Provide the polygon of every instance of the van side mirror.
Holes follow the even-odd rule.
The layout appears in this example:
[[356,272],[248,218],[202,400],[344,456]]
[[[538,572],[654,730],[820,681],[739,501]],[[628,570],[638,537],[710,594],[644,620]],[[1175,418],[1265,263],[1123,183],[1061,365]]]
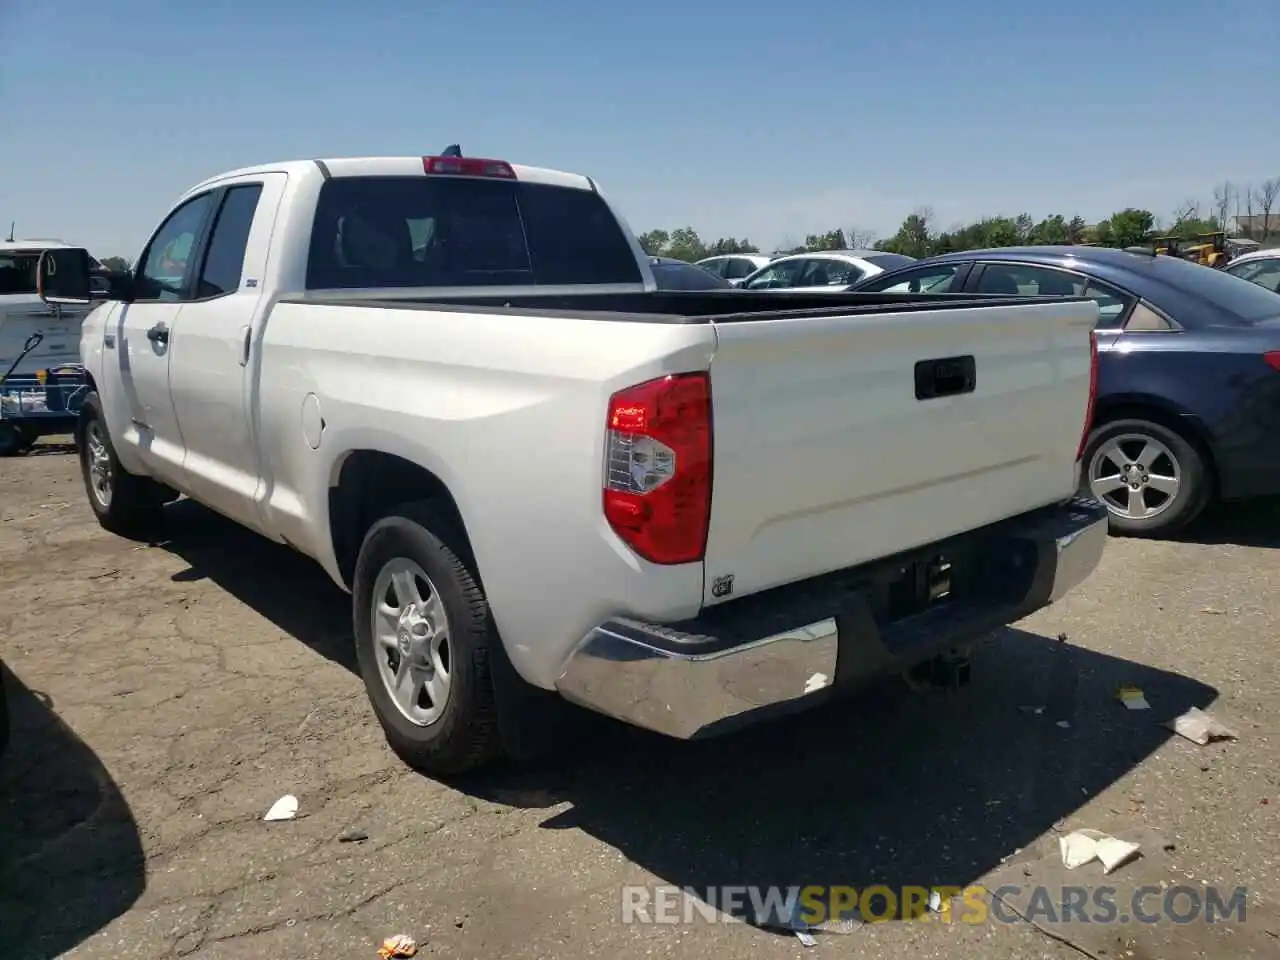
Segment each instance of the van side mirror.
[[94,299],[91,284],[90,258],[87,250],[79,247],[44,250],[37,267],[37,291],[42,300],[51,304],[89,304]]

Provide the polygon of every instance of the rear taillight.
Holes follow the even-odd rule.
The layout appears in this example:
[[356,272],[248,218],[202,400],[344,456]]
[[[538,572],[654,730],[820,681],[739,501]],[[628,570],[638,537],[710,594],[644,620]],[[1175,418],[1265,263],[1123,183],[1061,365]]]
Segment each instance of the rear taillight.
[[709,375],[704,372],[666,376],[621,391],[610,397],[605,440],[603,507],[606,519],[616,534],[644,559],[657,564],[678,564],[699,561],[704,558],[710,514],[712,475],[711,453],[712,431]]
[[1275,370],[1280,371],[1280,351],[1270,351],[1263,354],[1264,361]]
[[514,179],[516,175],[511,165],[504,161],[476,158],[448,156],[423,157],[424,170],[426,174]]
[[1098,351],[1096,333],[1090,331],[1090,374],[1089,391],[1084,422],[1075,459],[1080,460],[1084,454],[1090,431],[1096,399],[1098,384]]

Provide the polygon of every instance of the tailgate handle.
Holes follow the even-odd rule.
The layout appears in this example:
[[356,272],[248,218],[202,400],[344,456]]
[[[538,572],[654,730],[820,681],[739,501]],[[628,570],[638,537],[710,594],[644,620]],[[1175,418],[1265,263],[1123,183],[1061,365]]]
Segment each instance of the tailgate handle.
[[916,398],[922,401],[931,399],[973,393],[976,387],[976,367],[974,355],[917,361],[914,369]]

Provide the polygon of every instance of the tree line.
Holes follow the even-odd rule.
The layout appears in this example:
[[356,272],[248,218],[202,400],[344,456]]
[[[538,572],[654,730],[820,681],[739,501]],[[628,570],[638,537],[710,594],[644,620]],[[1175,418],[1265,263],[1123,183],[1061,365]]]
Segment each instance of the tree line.
[[[882,238],[860,228],[839,228],[806,236],[803,244],[788,238],[771,254],[775,255],[837,249],[870,248],[920,258],[962,250],[1021,245],[1058,245],[1087,243],[1120,248],[1150,243],[1157,236],[1193,237],[1219,231],[1265,244],[1280,241],[1280,176],[1256,186],[1224,183],[1214,188],[1212,201],[1206,206],[1193,199],[1178,206],[1166,220],[1149,210],[1131,207],[1116,212],[1104,220],[1090,224],[1080,216],[1050,215],[1038,221],[1028,214],[994,216],[940,230],[931,209],[923,206],[907,216],[894,235]],[[649,255],[671,257],[692,262],[718,254],[761,253],[760,248],[746,238],[720,238],[708,244],[691,225],[671,230],[653,229],[637,237]]]

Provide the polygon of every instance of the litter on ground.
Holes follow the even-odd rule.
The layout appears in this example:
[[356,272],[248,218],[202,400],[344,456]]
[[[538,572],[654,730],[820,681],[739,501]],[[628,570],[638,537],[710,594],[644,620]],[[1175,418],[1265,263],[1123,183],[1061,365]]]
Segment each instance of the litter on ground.
[[1179,735],[1200,745],[1207,745],[1211,740],[1228,739],[1234,740],[1239,738],[1235,732],[1218,721],[1209,714],[1193,706],[1183,714],[1166,723],[1167,727]]
[[1081,828],[1059,839],[1063,866],[1070,870],[1084,865],[1096,859],[1101,862],[1105,873],[1109,874],[1118,867],[1140,855],[1139,844],[1123,841],[1100,831]]
[[384,939],[378,951],[378,956],[384,960],[393,960],[393,958],[412,958],[418,953],[418,944],[413,938],[405,934],[398,934]]
[[1126,686],[1120,688],[1117,692],[1117,697],[1128,710],[1146,710],[1151,708],[1141,688]]
[[296,817],[299,807],[298,799],[292,795],[285,795],[274,803],[264,816],[264,821],[275,821],[290,820]]

